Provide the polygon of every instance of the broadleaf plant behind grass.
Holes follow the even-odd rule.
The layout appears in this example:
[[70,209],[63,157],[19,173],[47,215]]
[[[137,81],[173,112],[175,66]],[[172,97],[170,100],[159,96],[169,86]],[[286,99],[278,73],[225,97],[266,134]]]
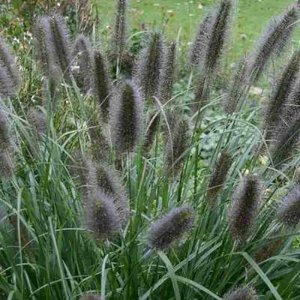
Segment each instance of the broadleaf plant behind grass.
[[[177,44],[163,36],[163,29],[145,33],[145,48],[135,57],[131,52],[127,18],[130,1],[118,0],[117,5],[116,23],[110,49],[93,45],[89,38],[79,34],[71,39],[64,18],[57,14],[37,18],[34,30],[35,42],[33,69],[31,57],[19,57],[22,75],[17,71],[14,55],[0,39],[0,164],[1,168],[0,211],[0,298],[21,300],[112,299],[278,299],[299,299],[299,276],[300,252],[295,246],[299,231],[300,216],[299,173],[298,169],[300,124],[298,115],[299,75],[299,49],[290,61],[286,54],[283,71],[269,97],[266,111],[260,101],[255,107],[249,97],[249,90],[264,74],[268,75],[270,60],[284,55],[283,51],[299,20],[299,4],[295,4],[271,24],[254,50],[239,60],[225,91],[215,90],[215,82],[222,67],[235,1],[220,0],[202,23],[189,54],[189,82],[182,91],[175,93],[174,83],[187,78],[178,78]],[[203,135],[206,131],[217,136],[216,147],[211,151],[208,162],[201,159],[200,148],[206,144]],[[218,120],[206,122],[211,107],[220,107]],[[125,69],[123,61],[130,57],[136,63],[133,68]],[[193,89],[196,94],[187,107],[186,101]],[[263,109],[270,114],[261,119]]]

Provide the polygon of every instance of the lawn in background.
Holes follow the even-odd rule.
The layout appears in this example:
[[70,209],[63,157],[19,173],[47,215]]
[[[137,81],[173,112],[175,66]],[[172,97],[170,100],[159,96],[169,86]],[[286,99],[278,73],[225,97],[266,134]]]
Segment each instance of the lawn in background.
[[[162,24],[166,24],[165,29],[168,38],[175,39],[179,36],[181,47],[185,48],[192,39],[197,29],[197,26],[201,17],[216,1],[214,0],[191,1],[177,0],[165,0],[161,1],[155,0],[130,0],[130,14],[131,26],[137,29],[161,27]],[[241,56],[246,50],[250,50],[254,42],[271,18],[281,13],[284,8],[296,1],[290,0],[238,0],[237,13],[234,24],[234,28],[233,41],[230,45],[230,50],[229,57],[235,60]],[[101,30],[110,30],[114,20],[114,1],[108,0],[93,0],[97,7],[98,11],[98,15],[101,21]]]

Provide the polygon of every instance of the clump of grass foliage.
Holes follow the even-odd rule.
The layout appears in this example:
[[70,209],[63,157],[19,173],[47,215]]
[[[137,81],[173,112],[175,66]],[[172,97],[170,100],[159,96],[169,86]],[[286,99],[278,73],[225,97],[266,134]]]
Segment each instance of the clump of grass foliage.
[[[300,75],[298,49],[290,60],[284,51],[299,20],[299,4],[295,3],[269,25],[254,50],[241,59],[228,82],[227,90],[216,93],[214,83],[221,69],[236,5],[234,0],[219,0],[201,23],[187,60],[190,76],[185,89],[175,94],[173,86],[178,79],[177,44],[173,41],[167,41],[160,30],[145,33],[145,47],[138,56],[129,52],[131,39],[127,20],[129,3],[125,0],[119,0],[110,49],[92,43],[89,38],[82,35],[72,37],[62,16],[55,14],[38,18],[34,27],[34,54],[19,58],[19,64],[1,37],[0,42],[0,163],[1,167],[0,212],[0,297],[19,300],[82,299],[241,299],[299,300],[300,288],[300,251],[296,243],[299,232],[300,210],[298,141],[300,134],[299,109]],[[277,60],[280,55],[285,62],[264,106],[260,101],[255,107],[248,97],[250,88],[266,74],[272,58]],[[203,131],[219,132],[217,144],[207,162],[200,158]],[[211,107],[220,107],[220,118],[214,122],[202,122]],[[186,105],[186,97],[193,92],[195,99]]]

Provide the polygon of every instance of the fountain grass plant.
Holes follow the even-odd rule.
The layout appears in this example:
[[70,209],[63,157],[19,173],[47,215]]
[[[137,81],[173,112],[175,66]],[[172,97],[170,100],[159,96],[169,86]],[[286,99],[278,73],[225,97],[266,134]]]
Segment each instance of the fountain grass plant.
[[[92,45],[88,56],[93,53],[94,62],[87,62],[93,70],[77,70],[75,78],[71,69],[73,64],[69,34],[61,16],[39,18],[36,26],[40,63],[33,66],[31,57],[20,57],[19,63],[22,67],[21,89],[15,97],[1,99],[0,158],[1,165],[12,155],[15,163],[8,176],[3,176],[6,170],[2,168],[0,195],[0,298],[21,300],[112,299],[218,299],[255,299],[298,300],[300,290],[300,250],[295,246],[299,233],[299,196],[297,178],[300,157],[297,147],[300,132],[298,119],[285,122],[289,130],[280,133],[278,141],[270,142],[270,151],[265,139],[265,129],[260,126],[262,105],[253,106],[248,96],[252,81],[245,74],[248,69],[247,57],[243,59],[237,74],[226,92],[215,91],[195,113],[190,109],[198,100],[199,93],[187,108],[185,98],[200,87],[190,85],[198,66],[192,70],[189,83],[183,91],[170,93],[170,86],[176,79],[166,77],[165,72],[174,75],[175,59],[175,43],[166,52],[162,44],[162,33],[149,34],[150,38],[144,49],[136,59],[134,78],[127,78],[119,64],[116,74],[109,74],[113,70],[108,62],[105,68],[101,66],[107,52]],[[217,72],[222,65],[223,52],[214,48],[227,37],[215,33],[227,31],[228,22],[217,22],[217,16],[213,15],[214,22],[207,20],[208,28],[215,28],[209,38],[199,37],[198,42],[214,49],[217,57],[209,57],[209,66]],[[124,44],[124,29],[126,12],[122,10],[122,19],[117,17],[116,32],[111,49],[116,49],[117,56],[131,48]],[[201,133],[217,131],[218,143],[206,161],[200,157],[200,147],[205,144]],[[269,49],[264,62],[261,53],[265,47],[261,46],[250,58],[257,58],[250,62],[259,74],[266,69],[271,55],[278,55],[278,51]],[[215,122],[201,122],[212,106],[225,108]],[[43,90],[53,78],[51,68],[57,66],[60,70],[55,76],[55,93]],[[15,85],[7,76],[9,69],[1,66],[0,87],[8,83]],[[220,6],[232,6],[231,0],[220,0],[219,20],[229,16],[227,11],[221,14]],[[88,71],[93,74],[90,79],[83,77],[78,86],[75,80]],[[277,47],[273,28],[268,39]],[[295,77],[291,76],[290,90],[297,88]],[[126,9],[128,1],[120,0],[117,7]],[[284,109],[278,108],[284,118],[289,118]],[[267,148],[263,153],[256,151],[263,145]],[[170,66],[162,56],[171,57]],[[194,44],[193,53],[202,53]],[[298,13],[298,6],[294,5],[293,16]],[[99,78],[109,78],[109,83],[103,82]],[[213,79],[208,90],[214,90]],[[153,131],[148,116],[155,125]],[[65,42],[69,44],[65,47],[59,47]],[[123,39],[116,44],[119,35]],[[108,96],[105,107],[102,102]],[[162,81],[167,85],[158,87]],[[45,77],[40,80],[42,70]],[[210,198],[213,192],[213,206]]]

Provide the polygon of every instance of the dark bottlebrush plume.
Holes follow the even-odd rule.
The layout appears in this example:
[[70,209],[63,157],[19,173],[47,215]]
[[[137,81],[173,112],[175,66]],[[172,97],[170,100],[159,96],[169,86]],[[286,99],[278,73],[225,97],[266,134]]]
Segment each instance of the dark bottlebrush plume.
[[94,60],[92,48],[90,43],[88,39],[83,35],[79,35],[76,40],[73,47],[72,58],[72,72],[75,79],[78,87],[85,93],[89,91],[92,87],[93,82],[92,81]]
[[105,195],[109,199],[113,206],[121,226],[127,223],[130,213],[129,205],[129,201],[127,193],[119,178],[119,174],[111,166],[107,166],[103,164],[98,164],[94,161],[86,157],[79,155],[76,159],[78,163],[75,170],[71,170],[78,175],[81,182],[83,186],[84,196],[85,199],[90,199],[90,195],[100,192],[100,193]]
[[232,159],[231,155],[227,152],[222,152],[220,157],[217,162],[213,173],[211,176],[208,188],[207,195],[208,199],[211,200],[215,200],[217,196],[220,192],[222,189],[227,177],[230,168],[232,164]]
[[141,88],[143,98],[148,99],[154,96],[157,96],[159,85],[160,80],[159,76],[162,65],[162,61],[164,49],[161,33],[154,33],[151,37],[149,44],[145,49],[143,49],[138,61],[135,74],[135,81],[140,89]]
[[100,119],[97,115],[93,115],[91,119],[90,119],[88,123],[89,129],[88,129],[90,137],[91,143],[91,149],[92,155],[95,161],[106,161],[109,159],[110,151],[110,147],[107,141],[107,139],[103,133],[102,127],[100,124],[101,120]]
[[46,132],[46,126],[47,128],[45,115],[42,111],[35,108],[31,108],[28,112],[27,117],[28,121],[31,125],[34,130],[34,131],[38,136],[40,139]]
[[231,232],[235,240],[242,242],[246,241],[248,237],[250,230],[253,225],[257,213],[258,207],[261,201],[262,193],[262,183],[255,175],[249,175],[244,177],[236,189],[233,198],[233,203],[229,215],[229,223]]
[[113,198],[113,202],[116,209],[119,217],[122,224],[125,224],[128,220],[130,214],[129,205],[129,201],[128,196],[126,190],[122,184],[118,172],[114,170],[111,166],[99,165],[96,170],[97,174],[97,182],[101,190],[107,195]]
[[[278,83],[272,96],[269,102],[266,110],[264,124],[265,134],[265,138],[268,143],[275,132],[278,125],[280,121],[281,115],[285,108],[284,106],[288,101],[289,96],[296,81],[300,68],[300,51],[296,51],[285,68]],[[294,92],[294,97],[292,94],[292,98],[297,98],[296,92],[298,89],[297,87]]]
[[293,32],[297,25],[298,16],[299,10],[299,5],[297,4],[292,6],[282,15],[274,19],[268,27],[266,31],[259,40],[256,51],[253,54],[251,58],[251,62],[249,66],[249,76],[250,74],[255,82],[258,79],[262,73],[268,61],[273,54],[279,54],[287,44]]
[[15,168],[15,159],[12,147],[11,149],[0,149],[0,166],[1,174],[0,176],[5,179],[9,178],[14,174]]
[[7,94],[7,96],[14,95],[17,91],[20,81],[20,77],[16,65],[15,57],[13,56],[2,38],[0,36],[0,74],[1,72],[0,79],[1,82],[3,75],[5,79],[4,82],[0,83],[1,88],[5,88],[4,89],[0,91],[0,97],[3,98],[1,94]]
[[54,65],[49,68],[49,72],[48,76],[44,79],[43,88],[43,97],[44,105],[48,106],[52,109],[51,110],[55,111],[58,105],[59,96],[61,84],[61,79],[62,79],[61,75],[61,71],[58,65]]
[[148,126],[145,137],[144,142],[143,148],[143,152],[145,156],[149,156],[148,155],[151,149],[153,143],[155,139],[156,134],[159,128],[160,122],[160,115],[156,113],[157,114],[152,115],[150,119],[150,123]]
[[34,27],[35,47],[35,51],[37,58],[40,63],[40,66],[43,73],[48,76],[51,74],[51,69],[55,68],[60,70],[60,68],[55,46],[54,41],[53,35],[51,27],[51,19],[47,15],[43,17],[39,17],[35,23]]
[[293,227],[299,224],[300,220],[300,185],[296,185],[283,199],[282,202],[279,207],[277,212],[279,220],[285,225],[290,226],[288,227]]
[[84,203],[85,223],[87,227],[93,234],[96,239],[101,240],[106,239],[111,237],[119,230],[120,226],[120,219],[118,215],[117,211],[113,203],[113,199],[96,188],[92,188],[87,194],[84,198]]
[[79,299],[82,300],[101,300],[101,299],[100,295],[92,294],[88,294],[83,296]]
[[192,44],[190,51],[190,62],[192,66],[197,66],[203,64],[205,58],[208,45],[208,43],[212,29],[212,27],[215,22],[216,17],[215,10],[210,10],[204,19],[203,22],[200,23],[198,31],[194,41]]
[[1,108],[0,110],[0,149],[7,149],[11,147],[11,142],[8,125],[8,121],[6,116],[3,110]]
[[186,152],[190,145],[191,140],[189,119],[186,117],[178,116],[178,119],[176,119],[172,122],[171,131],[169,134],[169,136],[166,147],[165,160],[165,166],[167,173],[175,177],[180,171],[184,162]]
[[197,76],[197,81],[195,85],[195,102],[193,105],[193,111],[196,112],[200,111],[207,103],[207,101],[209,97],[210,89],[209,91],[211,79],[211,74],[207,74],[201,73]]
[[228,114],[233,114],[238,108],[239,103],[246,91],[248,82],[247,73],[247,69],[248,57],[244,57],[239,63],[236,71],[229,87],[229,88],[225,105],[225,112]]
[[113,51],[117,53],[118,57],[122,57],[123,52],[126,46],[127,30],[127,25],[128,27],[126,15],[127,5],[127,0],[118,0],[117,7],[116,18],[114,32],[113,39],[112,44],[113,42]]
[[292,121],[291,120],[291,124],[288,128],[284,127],[280,130],[278,130],[278,138],[272,146],[271,150],[272,160],[275,166],[278,167],[289,159],[294,151],[299,140],[300,132],[300,117],[298,117]]
[[182,207],[173,209],[168,213],[153,223],[150,228],[149,237],[149,246],[158,250],[165,250],[172,246],[175,243],[181,240],[184,235],[185,234],[191,231],[194,223],[195,216],[194,212],[192,208],[188,206],[184,206]]
[[103,56],[100,52],[101,51],[95,51],[94,54],[94,94],[95,98],[101,109],[102,114],[104,121],[107,121],[109,112],[110,105],[111,87],[112,89],[111,80],[108,71],[107,64]]
[[207,48],[205,55],[205,65],[204,67],[206,72],[214,73],[224,50],[225,43],[228,37],[228,32],[230,28],[230,24],[232,11],[233,7],[233,0],[221,0],[219,7],[216,12],[216,16],[213,19],[213,23],[211,26],[211,33],[209,34],[209,38]]
[[270,258],[276,254],[283,244],[284,240],[279,238],[269,242],[258,250],[255,254],[255,261],[258,263],[266,260]]
[[120,87],[118,92],[116,94],[111,111],[111,118],[112,138],[113,144],[119,154],[133,151],[135,147],[138,143],[140,139],[143,128],[142,129],[143,111],[143,102],[137,89],[135,85],[131,82],[127,81],[124,85]]
[[71,43],[67,26],[65,22],[63,17],[57,14],[55,14],[51,16],[50,21],[51,28],[53,36],[54,46],[60,67],[64,75],[68,77],[70,69],[71,63]]
[[233,291],[226,294],[223,299],[226,300],[258,300],[258,297],[255,290],[251,287],[240,287]]
[[166,50],[166,51],[163,58],[161,72],[160,70],[159,83],[158,98],[161,103],[163,104],[165,103],[172,98],[172,94],[174,79],[175,72],[176,58],[176,43],[172,42]]

